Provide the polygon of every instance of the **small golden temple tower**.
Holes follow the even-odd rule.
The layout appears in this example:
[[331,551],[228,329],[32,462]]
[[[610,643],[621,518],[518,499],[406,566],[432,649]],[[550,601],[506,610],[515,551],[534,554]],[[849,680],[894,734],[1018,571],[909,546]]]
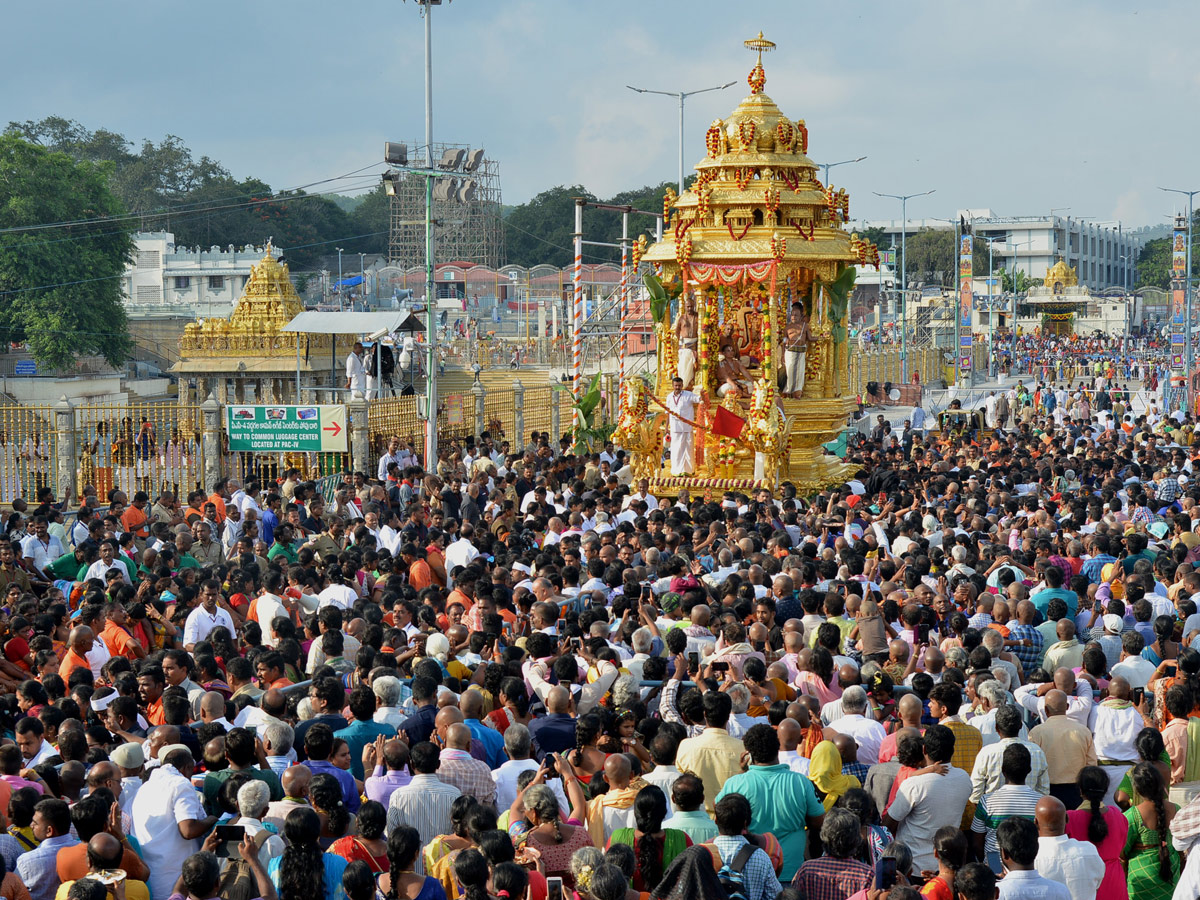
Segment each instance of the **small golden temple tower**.
[[[847,466],[820,447],[843,431],[855,402],[849,383],[847,319],[854,265],[878,264],[877,249],[842,228],[849,217],[849,195],[819,182],[817,165],[808,157],[809,135],[804,120],[789,120],[764,91],[766,80],[761,54],[776,46],[760,34],[744,44],[758,55],[748,79],[750,93],[726,119],[714,121],[706,132],[704,157],[694,166],[699,175],[681,197],[667,190],[663,240],[641,249],[641,260],[652,263],[668,294],[676,301],[675,319],[694,306],[696,338],[686,343],[673,325],[671,307],[656,326],[659,359],[654,397],[663,400],[679,370],[679,353],[695,348],[693,391],[699,396],[695,434],[695,472],[688,476],[671,476],[661,463],[667,418],[645,395],[652,390],[636,380],[625,385],[617,440],[634,454],[634,470],[660,489],[748,489],[791,481],[803,493],[844,479]],[[719,406],[746,421],[738,438],[719,437],[710,430]],[[803,371],[802,391],[785,379],[786,350],[794,351],[788,364]]]
[[[337,367],[351,348],[353,338],[342,338],[335,343],[333,336],[280,331],[305,308],[290,280],[287,264],[276,260],[269,242],[265,257],[252,270],[243,294],[229,318],[210,318],[187,324],[180,340],[180,361],[171,369],[181,378],[180,402],[187,398],[186,380],[195,379],[199,401],[213,394],[221,403],[294,403],[319,401],[321,392],[335,387]],[[297,371],[300,378],[300,397],[297,393]]]

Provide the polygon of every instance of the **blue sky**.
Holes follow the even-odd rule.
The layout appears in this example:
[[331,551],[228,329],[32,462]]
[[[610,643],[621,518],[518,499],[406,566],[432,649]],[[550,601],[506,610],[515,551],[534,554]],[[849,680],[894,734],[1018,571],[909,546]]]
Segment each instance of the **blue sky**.
[[[909,204],[910,216],[951,216],[956,209],[989,207],[1001,215],[1028,215],[1070,206],[1070,215],[1122,220],[1127,226],[1164,223],[1175,202],[1156,186],[1200,187],[1196,151],[1200,80],[1186,45],[1200,20],[1200,6],[1179,0],[1139,3],[1009,0],[1005,3],[764,0],[457,0],[434,10],[435,139],[481,145],[501,161],[504,200],[514,204],[556,184],[582,183],[600,196],[676,177],[677,114],[673,99],[629,92],[626,83],[667,90],[694,89],[737,79],[734,88],[689,99],[685,154],[688,166],[703,155],[703,129],[739,102],[753,58],[740,42],[762,30],[779,48],[765,59],[769,93],[788,116],[807,120],[811,155],[817,162],[869,156],[830,179],[851,192],[851,216],[898,217],[898,205],[870,193],[937,192]],[[7,41],[0,119],[21,120],[57,114],[121,132],[136,140],[177,133],[194,151],[221,160],[236,176],[259,176],[277,188],[304,186],[379,161],[384,139],[412,139],[423,134],[423,24],[416,4],[390,0],[272,3],[49,0],[6,6]],[[336,183],[349,190],[368,183],[362,179]]]

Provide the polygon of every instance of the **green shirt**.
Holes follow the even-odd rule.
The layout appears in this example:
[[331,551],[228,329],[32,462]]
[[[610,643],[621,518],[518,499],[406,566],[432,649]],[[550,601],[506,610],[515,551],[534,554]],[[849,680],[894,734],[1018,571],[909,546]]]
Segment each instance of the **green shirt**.
[[181,553],[179,556],[179,569],[191,568],[198,569],[202,568],[199,562],[192,556],[186,553]]
[[[59,580],[81,580],[78,576],[80,567],[73,550],[62,555],[46,568]],[[86,572],[86,567],[82,570]]]
[[275,542],[267,553],[268,560],[272,560],[279,556],[284,556],[290,564],[294,564],[298,563],[298,556],[296,551],[293,547]]
[[746,797],[752,811],[751,830],[757,833],[770,832],[779,840],[784,857],[780,880],[789,882],[805,859],[807,840],[807,818],[823,815],[825,811],[810,780],[792,770],[787,764],[772,765],[751,765],[747,772],[735,775],[728,779],[715,798],[719,801],[728,794],[739,793]]

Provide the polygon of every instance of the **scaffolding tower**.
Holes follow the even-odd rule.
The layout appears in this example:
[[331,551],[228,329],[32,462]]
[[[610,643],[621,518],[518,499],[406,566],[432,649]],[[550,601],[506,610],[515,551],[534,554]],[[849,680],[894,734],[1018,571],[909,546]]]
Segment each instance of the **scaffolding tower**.
[[[433,217],[436,223],[434,259],[440,262],[468,262],[498,268],[503,258],[502,210],[499,163],[485,155],[471,171],[446,171],[446,177],[457,179],[460,186],[467,181],[474,181],[474,194],[471,200],[434,200]],[[404,268],[423,265],[425,261],[425,176],[397,172],[394,180],[395,192],[390,198],[389,261]],[[432,157],[435,167],[448,151],[470,151],[466,144],[434,143]],[[423,143],[413,142],[412,162],[423,161],[425,155]]]

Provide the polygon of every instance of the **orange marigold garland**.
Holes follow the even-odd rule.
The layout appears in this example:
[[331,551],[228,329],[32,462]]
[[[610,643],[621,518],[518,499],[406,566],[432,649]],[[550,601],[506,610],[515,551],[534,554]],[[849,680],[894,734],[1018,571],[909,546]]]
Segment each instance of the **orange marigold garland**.
[[711,158],[715,158],[720,154],[721,140],[721,127],[715,123],[706,131],[705,142],[707,156]]
[[738,133],[739,141],[742,150],[748,150],[753,147],[756,133],[756,123],[743,121],[738,126]]
[[785,120],[781,120],[776,126],[777,148],[777,152],[790,152],[793,146],[793,141],[795,136],[795,132],[791,124]]

